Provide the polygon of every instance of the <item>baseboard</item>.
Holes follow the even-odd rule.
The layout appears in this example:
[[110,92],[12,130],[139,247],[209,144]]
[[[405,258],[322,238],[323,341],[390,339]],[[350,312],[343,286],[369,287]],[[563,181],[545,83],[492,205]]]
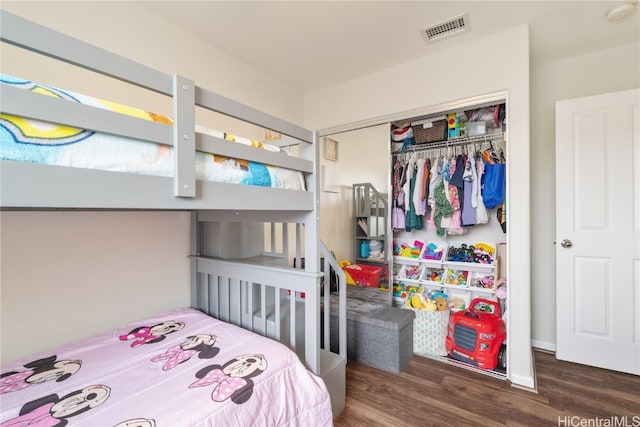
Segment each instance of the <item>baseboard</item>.
[[531,343],[532,347],[536,349],[543,350],[551,353],[555,353],[556,351],[556,344],[551,342],[544,341],[538,340],[532,340]]

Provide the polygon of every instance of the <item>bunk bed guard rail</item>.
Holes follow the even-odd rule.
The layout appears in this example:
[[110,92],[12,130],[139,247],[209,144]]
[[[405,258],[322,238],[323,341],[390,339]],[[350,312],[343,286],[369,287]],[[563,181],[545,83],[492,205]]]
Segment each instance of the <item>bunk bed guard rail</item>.
[[[180,75],[169,75],[10,13],[0,9],[1,41],[30,51],[84,68],[173,98],[173,126],[145,121],[113,112],[32,93],[3,85],[2,90],[2,112],[9,114],[137,139],[175,146],[174,196],[189,198],[196,197],[195,172],[195,151],[215,152],[225,156],[241,158],[251,160],[257,150],[238,144],[225,144],[212,136],[195,134],[195,112],[196,106],[232,117],[283,134],[286,140],[280,145],[292,145],[300,142],[314,144],[317,138],[314,132],[197,86],[192,80]],[[310,174],[314,173],[314,159],[313,155],[297,157],[280,155],[276,153],[260,152],[260,161]]]

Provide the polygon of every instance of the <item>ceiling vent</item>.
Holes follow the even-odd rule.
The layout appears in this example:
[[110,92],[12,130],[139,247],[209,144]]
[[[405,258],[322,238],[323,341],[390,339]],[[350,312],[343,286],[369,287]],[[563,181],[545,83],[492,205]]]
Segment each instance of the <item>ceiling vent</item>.
[[468,18],[468,14],[464,14],[441,22],[428,27],[422,30],[422,34],[428,44],[429,43],[457,34],[468,31],[469,27]]

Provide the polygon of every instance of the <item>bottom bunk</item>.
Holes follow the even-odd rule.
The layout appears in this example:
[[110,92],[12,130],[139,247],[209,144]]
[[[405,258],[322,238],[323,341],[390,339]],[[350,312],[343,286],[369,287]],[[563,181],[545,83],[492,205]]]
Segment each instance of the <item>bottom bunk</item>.
[[212,317],[192,308],[184,308],[135,322],[130,325],[2,366],[1,388],[2,400],[1,426],[32,425],[64,425],[68,423],[80,425],[140,426],[185,425],[332,425],[332,412],[329,394],[323,381],[303,366],[298,357],[285,345]]
[[[3,229],[14,230],[2,238],[11,243],[5,264],[13,267],[3,297],[20,311],[12,316],[3,304],[3,322],[13,326],[3,329],[4,348],[38,340],[46,343],[32,351],[13,351],[0,371],[0,426],[19,425],[34,416],[40,425],[73,425],[114,425],[140,419],[140,425],[282,425],[295,413],[319,411],[310,419],[291,418],[291,424],[308,425],[330,424],[344,406],[346,350],[346,336],[341,337],[338,353],[330,353],[329,332],[329,310],[319,311],[330,303],[330,294],[321,292],[323,277],[318,266],[303,270],[286,266],[303,255],[299,247],[268,258],[270,236],[257,237],[268,225],[255,225],[250,241],[259,240],[254,251],[271,262],[260,263],[253,256],[242,260],[216,259],[210,254],[247,256],[243,226],[213,220],[246,219],[244,225],[265,219],[265,213],[252,217],[246,212],[192,213],[193,248],[188,250],[188,239],[178,239],[189,220],[179,217],[178,233],[162,234],[157,240],[151,238],[167,225],[176,225],[174,213],[167,222],[155,221],[157,214],[141,213],[110,215],[90,213],[43,213],[3,212]],[[237,403],[245,397],[217,402],[212,397],[214,383],[200,387],[191,385],[218,370],[231,373],[235,368],[252,377],[230,380],[230,384],[253,383],[253,390],[246,403]],[[74,269],[57,265],[39,270],[78,286],[46,286],[30,286],[41,281],[24,264],[33,257],[44,259],[55,249],[86,267],[76,274]],[[136,260],[145,265],[158,265],[163,276],[151,275],[151,287],[135,287],[139,278],[127,267],[135,265],[128,252],[115,254],[133,228],[148,227],[135,235],[140,242],[138,249],[148,249]],[[304,253],[324,257],[324,271],[329,271],[328,262],[338,273],[344,288],[344,274],[322,243],[318,254],[310,234],[291,236],[291,240],[311,242]],[[74,337],[64,332],[90,322],[92,317],[106,317],[107,326],[85,329]],[[176,256],[191,254],[192,292],[183,280],[186,263],[171,263]],[[99,286],[91,286],[83,273],[112,269],[120,274],[93,277]],[[265,397],[258,397],[259,387],[266,387],[272,376],[280,378],[278,386]],[[115,331],[65,346],[58,344],[116,327]],[[166,307],[156,304],[144,315],[136,315],[136,309],[153,302],[155,295]],[[40,300],[67,312],[66,316],[58,316],[39,305]],[[159,242],[179,246],[167,259]],[[39,297],[29,307],[34,316],[23,316],[29,294]],[[285,372],[276,372],[283,358],[296,361]],[[190,304],[191,308],[169,313],[169,319],[156,313]],[[182,320],[185,312],[195,312],[207,320]],[[86,231],[99,229],[95,225],[106,226],[110,238]],[[73,303],[86,294],[89,303],[75,311]],[[294,391],[290,390],[288,376],[301,374]],[[180,399],[191,397],[197,408],[191,409]],[[41,326],[33,328],[27,320],[36,317]],[[204,411],[207,405],[220,414],[207,415]],[[70,244],[60,246],[61,230]],[[235,239],[238,248],[223,244]],[[175,413],[165,414],[161,407],[169,407]],[[252,402],[260,403],[260,411],[253,410]],[[134,371],[127,371],[128,362],[134,363]],[[32,230],[25,240],[21,230]],[[203,227],[207,219],[214,232]],[[221,229],[233,235],[226,240]],[[160,247],[158,251],[147,251],[153,245]],[[184,376],[175,380],[171,375],[180,373]],[[142,275],[155,273],[144,268]],[[301,224],[300,219],[292,218],[292,223]],[[110,343],[112,348],[104,347],[99,343]],[[169,275],[175,268],[181,274]]]
[[[346,278],[337,261],[325,245],[312,238],[313,216],[307,213],[231,212],[197,211],[192,215],[193,251],[192,259],[191,306],[214,317],[282,343],[291,349],[311,372],[321,377],[329,390],[334,418],[343,410],[345,402],[345,379],[347,352],[346,325]],[[317,258],[318,262],[310,262],[300,269],[305,253]],[[271,218],[287,218],[289,222],[262,222]],[[333,316],[323,307],[333,307]],[[333,281],[335,286],[328,286]]]
[[[344,407],[345,390],[346,340],[346,317],[322,317],[319,303],[330,304],[329,293],[325,297],[319,284],[323,281],[322,274],[309,273],[299,269],[278,267],[242,260],[233,261],[203,257],[192,257],[196,274],[192,290],[193,306],[212,316],[282,343],[294,352],[309,370],[321,377],[330,392],[333,417],[337,416]],[[343,336],[329,336],[329,329],[339,330],[342,321]],[[340,311],[340,303],[336,303],[334,298],[335,311]],[[337,261],[327,259],[328,263],[335,262],[334,269],[338,267]]]

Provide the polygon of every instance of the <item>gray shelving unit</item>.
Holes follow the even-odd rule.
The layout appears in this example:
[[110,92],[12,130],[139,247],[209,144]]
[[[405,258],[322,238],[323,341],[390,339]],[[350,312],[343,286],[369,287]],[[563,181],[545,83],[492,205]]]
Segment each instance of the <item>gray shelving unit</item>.
[[[391,257],[388,249],[390,232],[389,207],[386,195],[381,193],[370,183],[353,184],[353,214],[355,263],[360,264],[373,265],[383,267],[383,271],[380,282],[380,288],[389,288],[389,269]],[[363,242],[367,242],[371,245],[375,241],[380,241],[380,256],[361,257],[361,247]]]

